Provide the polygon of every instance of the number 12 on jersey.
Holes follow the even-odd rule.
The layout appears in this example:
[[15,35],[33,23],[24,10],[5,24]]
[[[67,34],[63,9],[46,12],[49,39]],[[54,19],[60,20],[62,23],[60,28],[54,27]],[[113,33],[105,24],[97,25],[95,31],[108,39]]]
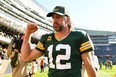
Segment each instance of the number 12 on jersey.
[[[56,60],[54,65],[53,63],[53,59],[54,59],[52,54],[53,52],[53,45],[50,45],[48,48],[49,53],[48,51],[49,62],[50,64],[49,63],[49,67],[55,69],[56,66],[56,69],[71,69],[71,64],[72,63],[68,62],[64,64],[61,64],[60,61],[63,60],[69,60],[71,56],[71,47],[67,44],[58,44],[55,49],[56,49],[57,52],[60,52],[61,49],[64,49],[66,54],[61,55],[63,54],[59,54],[56,56]],[[56,64],[56,65],[55,66],[55,64]]]

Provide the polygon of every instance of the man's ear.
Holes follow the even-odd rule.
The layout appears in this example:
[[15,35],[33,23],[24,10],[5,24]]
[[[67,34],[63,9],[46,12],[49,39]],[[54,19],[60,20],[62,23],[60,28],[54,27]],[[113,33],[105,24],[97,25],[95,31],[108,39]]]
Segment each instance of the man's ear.
[[70,24],[71,22],[71,21],[70,17],[67,17],[67,23]]

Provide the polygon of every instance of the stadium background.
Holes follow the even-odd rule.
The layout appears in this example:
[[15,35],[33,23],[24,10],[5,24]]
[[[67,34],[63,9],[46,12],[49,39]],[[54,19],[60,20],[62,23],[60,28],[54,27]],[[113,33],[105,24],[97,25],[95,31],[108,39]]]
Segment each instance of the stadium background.
[[[19,0],[0,0],[0,48],[4,49],[4,52],[6,52],[5,48],[6,49],[11,40],[14,35],[18,35],[20,33],[25,33],[25,28],[27,23],[32,22],[37,23],[40,28],[37,32],[32,35],[32,43],[36,44],[37,42],[40,38],[42,34],[53,32],[52,24],[50,19],[46,18],[46,14],[48,13],[47,9],[42,6],[42,5],[38,3],[34,0],[29,0],[35,8],[30,8],[32,7],[27,6]],[[97,55],[100,62],[101,61],[106,61],[108,59],[112,60],[114,65],[115,63],[116,65],[116,32],[105,31],[89,30],[76,28],[74,24],[74,30],[83,30],[87,32],[90,36],[94,44],[95,48],[95,55]],[[10,60],[6,57],[6,53],[4,53],[4,60],[2,60],[2,66],[0,66],[0,73],[1,74],[5,74],[10,73],[7,71],[11,70],[10,65],[9,66]]]

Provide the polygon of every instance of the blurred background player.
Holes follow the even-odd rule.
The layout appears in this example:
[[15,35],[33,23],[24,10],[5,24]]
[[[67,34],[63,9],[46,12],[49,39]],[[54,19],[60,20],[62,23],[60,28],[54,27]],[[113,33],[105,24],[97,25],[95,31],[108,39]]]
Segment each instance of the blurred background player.
[[40,61],[40,71],[41,73],[44,72],[44,61],[43,57]]
[[99,63],[98,58],[95,54],[93,50],[91,54],[92,54],[93,63],[94,67],[96,70],[97,72],[99,69]]
[[11,60],[12,73],[12,77],[26,77],[27,76],[27,72],[26,68],[27,62],[26,61],[22,61],[20,57],[21,55],[20,56],[21,51],[20,51],[22,43],[24,36],[23,34],[19,34],[17,38],[17,36],[14,36],[14,40],[13,38],[12,40],[8,47],[7,51],[7,55]]

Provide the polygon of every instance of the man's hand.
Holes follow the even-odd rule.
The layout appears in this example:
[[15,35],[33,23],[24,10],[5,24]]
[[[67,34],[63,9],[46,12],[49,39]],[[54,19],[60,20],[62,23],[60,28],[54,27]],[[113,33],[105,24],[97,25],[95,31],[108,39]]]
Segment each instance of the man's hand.
[[27,24],[26,33],[32,34],[30,33],[32,33],[36,32],[38,29],[38,25],[34,23],[29,23]]

